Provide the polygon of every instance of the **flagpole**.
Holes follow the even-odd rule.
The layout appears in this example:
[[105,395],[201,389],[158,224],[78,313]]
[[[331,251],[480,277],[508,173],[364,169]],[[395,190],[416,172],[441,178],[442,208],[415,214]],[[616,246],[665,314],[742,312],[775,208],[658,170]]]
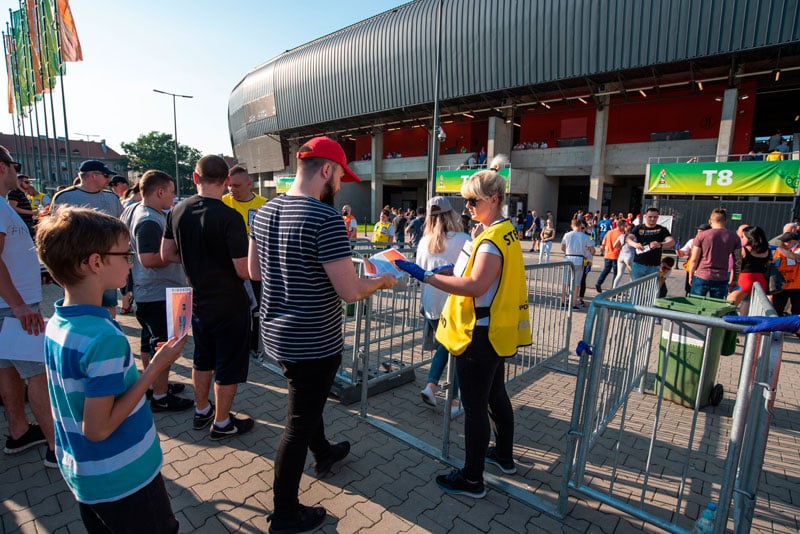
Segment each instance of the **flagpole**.
[[60,11],[56,1],[54,15],[56,34],[56,38],[59,60],[59,75],[62,109],[65,137],[65,149],[67,160],[67,174],[68,185],[73,172],[72,158],[70,144],[65,96],[65,89],[63,77],[64,63],[61,39],[60,23]]
[[[46,77],[43,85],[48,88],[47,93],[49,100],[53,135],[51,139],[52,152],[55,160],[55,168],[52,170],[54,174],[55,186],[59,185],[60,179],[60,158],[58,150],[58,142],[56,118],[53,99],[53,92],[55,89],[55,78],[51,55],[50,30],[55,31],[55,26],[51,23],[54,19],[53,7],[58,8],[51,2],[45,2],[45,6],[50,6],[50,18],[48,20],[46,11],[42,9],[42,3],[37,3],[38,11],[39,35],[43,42],[43,49],[46,53],[41,56],[47,60],[42,62],[42,68]],[[46,31],[41,31],[43,26]]]
[[[33,113],[36,123],[36,146],[40,172],[44,171],[44,161],[42,157],[42,151],[41,138],[38,109],[36,105],[35,81],[33,78],[33,60],[31,47],[33,43],[30,42],[30,30],[28,25],[26,9],[21,0],[19,1],[21,20],[23,27],[23,32],[26,36],[28,40],[28,67],[26,70],[26,77],[28,82],[29,100],[29,104],[33,109]],[[33,136],[33,119],[29,110],[28,114],[31,125],[31,133]],[[29,171],[28,175],[34,178],[33,173]]]
[[11,37],[7,32],[3,32],[2,36],[4,52],[4,59],[6,60],[6,64],[8,79],[12,86],[11,93],[11,101],[12,127],[14,147],[14,153],[17,158],[21,159],[21,151],[19,150],[20,140],[18,136],[17,126],[14,120],[16,106],[15,101],[15,96],[13,87],[14,85],[13,75],[14,77],[13,67],[11,61],[11,52],[8,46],[8,41]]
[[[52,183],[51,174],[54,169],[53,164],[53,157],[54,153],[51,146],[51,142],[47,114],[47,103],[45,97],[45,92],[48,92],[48,81],[45,76],[46,48],[42,43],[43,38],[41,20],[41,5],[34,2],[36,31],[39,51],[39,74],[42,91],[42,111],[44,123],[45,135],[45,144],[47,156],[48,172],[44,173],[44,168],[42,168],[43,177],[39,181],[39,189],[44,191],[45,187],[45,182]],[[26,0],[29,2],[35,0]]]
[[[11,49],[12,69],[14,72],[13,80],[15,97],[15,112],[18,129],[22,131],[22,139],[21,143],[22,147],[20,154],[23,163],[27,169],[32,166],[32,153],[27,144],[28,140],[25,125],[22,102],[22,92],[20,76],[19,59],[17,55],[17,46],[13,31],[9,27],[9,23],[6,23],[7,32],[11,35],[11,44],[13,45]],[[11,17],[12,10],[9,8],[10,19],[13,21]]]

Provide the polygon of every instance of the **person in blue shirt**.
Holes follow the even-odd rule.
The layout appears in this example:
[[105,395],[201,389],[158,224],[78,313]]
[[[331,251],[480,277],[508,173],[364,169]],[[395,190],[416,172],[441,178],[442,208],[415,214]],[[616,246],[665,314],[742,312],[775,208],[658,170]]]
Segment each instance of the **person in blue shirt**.
[[163,457],[151,410],[144,397],[148,388],[181,354],[187,338],[169,340],[159,348],[143,373],[139,374],[126,337],[120,326],[101,305],[104,291],[124,285],[134,259],[127,227],[117,218],[86,208],[62,207],[53,216],[40,222],[35,242],[41,259],[57,282],[64,288],[65,297],[55,303],[55,311],[45,330],[45,362],[55,430],[56,458],[64,479],[78,502],[81,517],[88,532],[120,532],[175,533],[178,527],[160,471]]

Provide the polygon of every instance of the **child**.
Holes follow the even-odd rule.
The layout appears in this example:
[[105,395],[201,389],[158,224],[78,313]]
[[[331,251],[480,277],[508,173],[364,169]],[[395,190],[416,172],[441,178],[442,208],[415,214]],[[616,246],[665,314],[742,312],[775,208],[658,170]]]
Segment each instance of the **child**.
[[659,273],[660,283],[661,283],[659,291],[658,298],[662,298],[666,296],[667,292],[666,279],[670,276],[671,272],[674,267],[675,263],[675,259],[670,256],[664,256],[661,261]]
[[133,259],[127,227],[120,220],[90,209],[66,207],[39,223],[36,240],[40,257],[56,281],[64,288],[65,298],[55,303],[55,313],[46,326],[45,360],[55,427],[56,456],[63,476],[78,502],[82,519],[89,532],[140,532],[155,533],[178,532],[178,527],[161,474],[162,453],[149,406],[144,400],[147,389],[180,355],[186,340],[171,339],[158,350],[143,374],[139,375],[126,338],[119,326],[101,305],[103,290],[124,286]]

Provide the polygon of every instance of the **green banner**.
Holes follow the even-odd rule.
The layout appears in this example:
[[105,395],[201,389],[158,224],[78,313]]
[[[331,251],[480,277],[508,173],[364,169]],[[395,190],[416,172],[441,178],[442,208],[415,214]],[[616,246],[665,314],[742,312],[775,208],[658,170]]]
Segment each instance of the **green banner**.
[[279,177],[274,177],[274,181],[276,189],[276,194],[285,193],[288,191],[295,179],[295,176],[277,176]]
[[[435,191],[437,194],[446,193],[460,193],[462,185],[474,174],[481,169],[465,169],[463,170],[440,170],[436,172],[436,184]],[[506,179],[506,192],[510,191],[509,181],[510,179],[510,168],[503,168],[498,173]]]
[[753,161],[650,164],[647,191],[653,194],[702,194],[725,195],[794,195],[797,189],[800,172],[800,160],[788,160],[786,161]]

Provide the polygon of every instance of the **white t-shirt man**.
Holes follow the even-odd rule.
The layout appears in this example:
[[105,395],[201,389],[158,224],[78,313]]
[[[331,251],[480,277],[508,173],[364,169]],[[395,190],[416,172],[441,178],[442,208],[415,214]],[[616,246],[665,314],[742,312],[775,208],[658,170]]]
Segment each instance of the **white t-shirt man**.
[[[37,257],[35,247],[28,228],[19,216],[7,202],[5,198],[0,197],[0,234],[4,234],[5,238],[2,258],[11,276],[14,285],[25,303],[29,305],[39,303],[42,299],[40,266]],[[10,308],[8,303],[0,296],[0,308]]]

